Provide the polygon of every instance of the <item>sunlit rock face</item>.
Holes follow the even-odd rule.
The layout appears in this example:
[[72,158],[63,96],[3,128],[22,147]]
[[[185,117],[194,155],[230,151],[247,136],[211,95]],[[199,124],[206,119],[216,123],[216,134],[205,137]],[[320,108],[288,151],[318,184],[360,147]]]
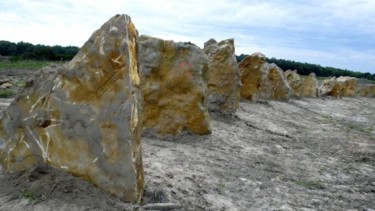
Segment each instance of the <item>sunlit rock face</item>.
[[365,85],[358,88],[358,96],[365,97],[375,97],[375,84],[367,84],[369,85]]
[[322,84],[319,89],[320,95],[321,96],[330,96],[338,98],[343,97],[352,97],[356,95],[357,79],[353,77],[342,77],[342,76],[336,79],[335,77],[334,77],[330,79],[324,80]]
[[354,77],[350,77],[340,76],[337,80],[341,87],[341,95],[344,97],[352,97],[356,96],[357,88],[357,79]]
[[303,81],[300,76],[297,72],[296,70],[292,71],[291,70],[287,70],[286,72],[285,70],[285,77],[287,80],[290,87],[292,88],[293,92],[292,96],[297,98],[301,97],[301,95],[303,87]]
[[318,81],[317,81],[315,73],[310,73],[305,79],[303,82],[303,86],[301,94],[301,97],[309,97],[313,98],[314,97],[318,97]]
[[62,67],[44,69],[32,80],[27,83],[26,87],[4,113],[0,128],[0,138],[4,140],[2,155],[3,166],[7,172],[21,171],[43,163],[46,163],[56,168],[64,170],[85,179],[113,195],[119,197],[128,202],[139,202],[143,192],[143,171],[141,155],[140,128],[140,122],[142,118],[139,86],[137,40],[138,33],[129,16],[125,15],[116,15],[96,31],[92,35],[69,64]]
[[276,65],[267,63],[264,55],[260,53],[255,53],[242,60],[239,66],[241,78],[242,87],[240,92],[242,97],[249,100],[255,101],[259,99],[266,100],[288,100],[292,94],[292,90],[289,85],[282,70]]
[[337,82],[337,79],[334,77],[323,81],[320,87],[319,88],[319,95],[323,97],[324,96],[330,96],[337,97],[341,97],[340,92],[341,94],[340,86]]
[[209,59],[208,62],[208,80],[207,84],[208,88],[208,107],[210,111],[216,111],[221,112],[227,114],[233,114],[237,109],[239,105],[240,92],[240,88],[241,84],[238,65],[236,60],[235,53],[234,40],[230,39],[224,40],[218,43],[215,40],[211,39],[204,44],[204,50]]
[[144,112],[143,125],[144,131],[160,136],[175,135],[184,131],[199,135],[211,133],[210,121],[206,102],[207,92],[206,82],[207,78],[207,63],[208,59],[202,50],[193,44],[187,43],[169,41],[142,35],[139,39],[139,48],[141,88],[144,99]]

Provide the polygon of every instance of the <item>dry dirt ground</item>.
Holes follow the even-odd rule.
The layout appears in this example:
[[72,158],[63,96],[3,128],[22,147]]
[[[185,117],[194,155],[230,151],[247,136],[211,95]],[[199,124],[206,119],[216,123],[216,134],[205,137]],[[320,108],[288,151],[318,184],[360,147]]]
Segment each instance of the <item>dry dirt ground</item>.
[[[342,99],[313,99],[291,100],[289,102],[263,101],[256,103],[242,102],[235,116],[225,117],[215,113],[212,117],[212,135],[196,136],[185,134],[175,137],[159,138],[148,135],[143,135],[143,158],[145,173],[145,194],[143,204],[162,202],[174,202],[182,205],[182,210],[354,210],[365,211],[375,210],[375,99],[367,98],[346,98]],[[0,173],[0,210],[143,210],[136,205],[125,204],[118,199],[113,198],[80,179],[47,167],[41,167],[32,171],[8,175]],[[0,110],[4,110],[9,100],[1,99]]]

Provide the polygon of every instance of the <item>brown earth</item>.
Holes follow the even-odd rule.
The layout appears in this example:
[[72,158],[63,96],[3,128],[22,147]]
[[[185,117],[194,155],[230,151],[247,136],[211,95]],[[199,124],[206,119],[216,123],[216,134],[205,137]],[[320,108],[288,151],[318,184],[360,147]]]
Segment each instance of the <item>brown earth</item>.
[[[205,136],[194,136],[186,133],[177,137],[156,138],[150,135],[143,137],[143,160],[145,172],[145,193],[143,204],[159,202],[172,202],[179,203],[183,206],[182,210],[375,210],[375,98],[344,98],[342,99],[313,99],[291,100],[289,102],[263,101],[256,103],[241,102],[240,107],[235,116],[229,118],[217,115],[212,115],[212,134]],[[42,167],[32,171],[6,175],[0,172],[0,210],[143,210],[136,205],[127,204],[106,194],[80,179],[47,167]],[[4,110],[10,99],[0,99],[0,110]]]

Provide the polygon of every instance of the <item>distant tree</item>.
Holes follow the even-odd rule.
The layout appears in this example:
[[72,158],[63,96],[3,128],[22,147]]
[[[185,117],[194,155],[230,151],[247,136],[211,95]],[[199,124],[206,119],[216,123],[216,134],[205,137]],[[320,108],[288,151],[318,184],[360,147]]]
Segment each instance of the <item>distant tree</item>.
[[249,55],[242,54],[238,56],[236,56],[237,63],[239,63],[247,56]]
[[69,60],[73,58],[80,48],[71,46],[64,47],[60,46],[52,46],[38,45],[34,45],[30,43],[22,42],[14,43],[7,41],[0,41],[0,55],[4,56],[8,56],[12,57],[12,61],[23,59],[46,60],[52,61],[61,60]]

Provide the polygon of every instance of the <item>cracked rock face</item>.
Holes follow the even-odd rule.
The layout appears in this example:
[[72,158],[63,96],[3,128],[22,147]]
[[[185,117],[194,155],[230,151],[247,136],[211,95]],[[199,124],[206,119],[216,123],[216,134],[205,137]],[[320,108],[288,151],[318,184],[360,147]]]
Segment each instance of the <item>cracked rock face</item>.
[[302,96],[301,95],[303,87],[303,81],[300,76],[297,72],[296,70],[292,71],[291,70],[287,70],[286,72],[285,70],[285,76],[288,82],[290,87],[292,88],[293,92],[293,96],[298,98]]
[[293,91],[293,96],[298,98],[305,97],[309,97],[313,98],[318,96],[318,82],[314,73],[309,74],[305,79],[302,79],[296,70],[292,71],[291,70],[287,70],[286,72],[285,70],[285,76],[289,84]]
[[327,96],[340,97],[341,92],[339,83],[338,83],[336,78],[334,77],[323,81],[321,86],[319,88],[319,95],[322,96]]
[[317,81],[315,73],[310,73],[305,79],[303,83],[303,87],[301,95],[301,97],[309,97],[313,98],[314,97],[318,97],[318,81]]
[[358,96],[365,97],[375,97],[375,85],[373,84],[369,84],[367,85],[366,85],[359,87],[358,92]]
[[336,79],[335,77],[323,81],[323,82],[319,89],[320,95],[321,96],[330,96],[339,98],[340,97],[352,97],[356,96],[357,90],[357,79],[353,77],[348,77],[340,76],[340,77]]
[[240,88],[241,84],[238,65],[236,60],[235,53],[234,40],[230,39],[224,40],[218,43],[215,40],[211,39],[204,44],[204,50],[209,59],[208,62],[208,107],[210,111],[218,111],[223,113],[230,114],[235,113],[239,105],[240,93]]
[[276,65],[267,63],[264,55],[260,53],[255,53],[246,57],[244,60],[240,62],[239,66],[241,78],[242,85],[240,93],[243,98],[250,100],[255,101],[259,99],[264,100],[283,100],[285,101],[289,99],[292,93],[292,90],[289,85],[284,75],[283,70]]
[[96,31],[92,35],[69,64],[63,67],[43,69],[32,81],[27,83],[26,87],[9,106],[1,120],[0,137],[4,142],[2,153],[3,166],[6,172],[20,171],[33,167],[45,162],[55,168],[62,169],[72,174],[83,178],[111,194],[128,202],[139,202],[143,192],[143,173],[140,136],[141,104],[139,86],[137,41],[138,33],[129,16],[125,15],[116,15]]
[[184,131],[202,135],[211,133],[210,121],[207,107],[206,96],[206,81],[203,79],[207,78],[207,56],[196,46],[190,43],[178,43],[142,35],[139,39],[141,91],[144,97],[144,111],[143,128],[146,130],[161,136],[178,134]]
[[357,79],[355,77],[351,77],[341,76],[337,79],[338,84],[339,82],[342,88],[342,96],[347,97],[352,97],[356,96],[357,83]]

